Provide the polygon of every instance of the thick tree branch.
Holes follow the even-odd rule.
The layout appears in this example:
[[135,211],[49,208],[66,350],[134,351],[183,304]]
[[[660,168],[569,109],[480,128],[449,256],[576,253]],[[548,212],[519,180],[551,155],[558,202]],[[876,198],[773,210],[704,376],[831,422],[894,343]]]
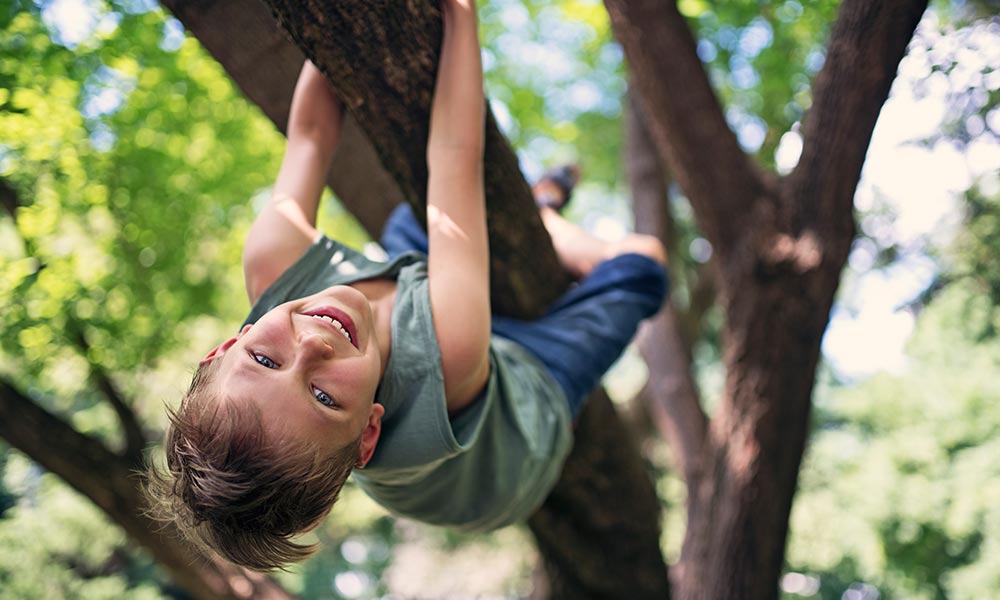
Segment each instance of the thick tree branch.
[[825,63],[814,83],[813,102],[802,127],[803,149],[798,165],[786,181],[788,195],[803,200],[798,207],[799,221],[792,226],[795,232],[808,228],[827,233],[825,239],[853,240],[854,228],[852,213],[853,198],[875,123],[888,94],[897,69],[917,25],[928,4],[927,0],[888,0],[877,2],[866,0],[844,0],[830,38]]
[[[643,324],[638,337],[639,348],[649,368],[649,379],[640,397],[649,403],[649,412],[662,436],[669,444],[688,485],[694,487],[699,479],[701,454],[707,428],[707,418],[701,407],[699,395],[691,373],[690,353],[681,334],[676,311],[669,297],[659,314],[653,319]],[[637,231],[656,236],[669,248],[674,246],[672,220],[669,214],[666,173],[650,138],[641,111],[631,94],[626,117],[625,166],[631,190]]]
[[[440,33],[439,13],[432,2],[399,6],[388,3],[344,3],[327,7],[277,3],[298,44],[322,67],[350,109],[331,172],[331,187],[375,238],[390,209],[405,198],[422,215],[426,182],[425,145]],[[490,231],[492,284],[497,312],[528,316],[539,313],[533,307],[546,306],[569,280],[561,270],[540,221],[534,214],[529,187],[520,175],[517,159],[491,117],[487,125],[487,207],[503,206],[502,210],[491,210]],[[280,129],[284,129],[295,77],[304,55],[260,5],[209,0],[193,3],[165,0],[164,4],[188,27],[220,62],[249,97],[259,104]],[[514,172],[519,177],[514,187],[508,177]],[[555,273],[554,278],[543,279],[543,272]],[[233,27],[219,27],[218,23],[238,23]],[[351,35],[335,34],[350,29]]]
[[100,441],[77,431],[65,422],[41,408],[29,398],[21,393],[8,381],[0,378],[0,436],[47,469],[57,474],[78,490],[94,500],[101,508],[114,505],[114,490],[100,482],[94,474],[107,472],[109,465],[118,465],[121,460],[118,456],[106,449]]
[[605,0],[615,35],[622,46],[629,64],[639,103],[646,114],[656,114],[657,118],[649,121],[648,131],[660,154],[692,204],[700,226],[718,254],[725,254],[733,250],[745,224],[739,215],[747,215],[751,207],[746,203],[760,197],[763,184],[749,157],[744,153],[726,122],[719,104],[696,52],[696,44],[690,29],[674,3],[657,0]]
[[661,530],[659,524],[660,506],[648,476],[643,467],[632,435],[622,424],[604,390],[597,390],[588,400],[587,408],[576,423],[576,436],[588,443],[576,443],[564,469],[561,479],[542,507],[529,521],[549,574],[549,593],[554,599],[617,598],[661,600],[669,598],[668,572],[658,550]]
[[795,174],[783,182],[757,171],[729,133],[695,52],[694,40],[672,2],[606,0],[615,32],[624,49],[653,140],[688,195],[703,230],[714,247],[725,320],[724,332],[725,392],[703,442],[700,484],[690,490],[688,525],[680,563],[672,571],[678,595],[685,598],[774,598],[777,592],[791,505],[808,430],[812,391],[823,332],[853,234],[851,201],[877,112],[886,97],[898,62],[926,2],[846,0],[832,38],[826,67],[816,83],[816,102],[804,133],[809,145]]

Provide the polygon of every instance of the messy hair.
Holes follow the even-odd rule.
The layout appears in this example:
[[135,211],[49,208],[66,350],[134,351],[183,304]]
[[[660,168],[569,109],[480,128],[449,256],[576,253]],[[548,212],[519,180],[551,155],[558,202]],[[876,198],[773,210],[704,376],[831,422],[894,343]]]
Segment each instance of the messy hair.
[[292,539],[316,526],[329,511],[359,457],[360,439],[332,452],[295,440],[277,440],[267,437],[259,413],[238,402],[224,401],[212,393],[209,385],[215,370],[213,361],[199,367],[178,411],[168,410],[170,422],[165,436],[166,472],[152,465],[148,468],[147,492],[155,519],[178,526],[183,537],[203,550],[214,551],[233,563],[257,571],[269,571],[312,556],[318,546],[298,544]]

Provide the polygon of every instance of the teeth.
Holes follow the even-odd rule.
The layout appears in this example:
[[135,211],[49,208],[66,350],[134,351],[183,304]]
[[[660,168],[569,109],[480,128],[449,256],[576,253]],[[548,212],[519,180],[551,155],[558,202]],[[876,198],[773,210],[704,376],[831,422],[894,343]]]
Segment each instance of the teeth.
[[329,316],[325,315],[314,315],[313,314],[314,318],[318,318],[326,321],[332,324],[339,329],[339,330],[350,342],[351,338],[349,333],[343,325],[337,320]]

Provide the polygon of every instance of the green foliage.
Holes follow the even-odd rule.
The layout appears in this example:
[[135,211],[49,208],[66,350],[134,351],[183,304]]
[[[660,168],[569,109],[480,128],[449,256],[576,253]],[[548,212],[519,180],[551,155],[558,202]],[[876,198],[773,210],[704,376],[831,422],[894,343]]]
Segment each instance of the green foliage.
[[[994,340],[1000,332],[1000,266],[996,256],[1000,241],[1000,193],[989,198],[978,184],[965,193],[966,214],[964,226],[958,234],[951,256],[951,267],[945,281],[956,281],[974,293],[967,294],[959,317],[954,324],[966,335],[979,341]],[[995,176],[991,185],[996,185]]]
[[[555,3],[500,0],[483,5],[480,16],[483,25],[488,91],[503,121],[507,113],[512,118],[505,132],[520,151],[530,175],[539,175],[541,164],[581,161],[588,179],[614,191],[623,184],[620,173],[622,100],[626,87],[624,65],[603,6],[591,0],[565,0]],[[811,103],[811,80],[823,63],[826,40],[839,3],[831,0],[803,4],[795,0],[716,2],[704,0],[682,0],[678,7],[689,20],[699,41],[698,50],[732,126],[746,149],[768,167],[774,164],[773,156],[782,135],[797,125]]]
[[[282,142],[275,129],[239,96],[219,66],[194,41],[170,42],[171,20],[150,6],[91,3],[97,25],[82,39],[68,40],[50,18],[51,3],[4,2],[0,7],[0,181],[15,193],[20,206],[0,223],[0,354],[5,362],[1,373],[79,429],[117,447],[120,435],[113,411],[90,379],[98,370],[108,375],[140,415],[154,415],[157,425],[163,421],[162,401],[177,399],[196,355],[241,318],[247,307],[238,270],[241,241],[251,215],[246,202],[275,173]],[[0,495],[0,598],[158,598],[148,559],[133,557],[124,537],[84,499],[69,492],[50,475],[35,474],[42,491],[9,488],[14,458],[0,465],[5,482]]]
[[745,149],[756,154],[761,163],[773,167],[773,155],[781,136],[799,122],[811,104],[811,81],[823,63],[826,39],[840,3],[829,0],[801,3],[795,0],[715,2],[700,0],[684,0],[679,3],[680,11],[692,20],[698,34],[698,50],[727,113],[727,117]]
[[[975,597],[973,590],[998,589],[996,551],[990,551],[1000,533],[998,470],[993,459],[1000,450],[997,440],[1000,420],[990,406],[999,393],[1000,354],[994,349],[937,327],[954,318],[957,301],[950,292],[930,308],[914,347],[919,356],[905,377],[883,376],[838,395],[834,412],[844,420],[837,426],[820,432],[813,440],[793,518],[794,535],[788,558],[792,569],[835,574],[876,584],[889,597]],[[823,597],[837,597],[843,589],[824,587]]]
[[83,598],[90,600],[117,600],[125,597],[140,600],[156,600],[162,598],[157,581],[150,579],[151,560],[127,548],[124,533],[110,524],[101,511],[71,491],[54,476],[43,472],[18,455],[11,455],[5,461],[1,485],[17,492],[18,503],[0,518],[0,600]]
[[588,179],[610,187],[617,183],[620,175],[617,167],[620,148],[619,118],[621,113],[621,99],[625,89],[620,51],[613,41],[606,12],[601,4],[577,0],[554,3],[501,1],[484,4],[480,11],[486,59],[484,63],[488,94],[512,144],[518,149],[530,175],[539,176],[543,165],[582,162]]
[[174,51],[161,47],[167,21],[159,10],[137,14],[110,13],[116,6],[101,6],[103,13],[118,15],[112,28],[99,28],[73,51],[47,41],[50,34],[37,6],[14,4],[16,10],[0,34],[4,51],[0,74],[11,93],[0,114],[3,163],[0,174],[21,200],[14,223],[5,223],[4,261],[14,268],[5,269],[0,287],[7,309],[0,318],[0,345],[10,357],[7,369],[54,401],[55,408],[86,412],[97,400],[86,382],[93,367],[119,375],[124,388],[138,389],[130,375],[187,342],[183,325],[202,315],[216,315],[235,320],[247,306],[239,290],[238,258],[242,233],[250,218],[246,199],[267,183],[276,166],[281,138],[234,90],[219,66],[190,39]]
[[1000,567],[996,545],[1000,535],[1000,470],[994,458],[1000,454],[1000,414],[992,407],[1000,393],[1000,353],[992,339],[982,339],[977,321],[969,318],[968,305],[981,294],[971,280],[963,279],[948,285],[922,313],[909,349],[911,363],[903,375],[880,375],[859,386],[837,390],[822,407],[822,417],[800,478],[800,491],[793,511],[791,540],[788,556],[790,570],[819,574],[821,598],[839,598],[848,582],[865,582],[876,586],[884,598],[956,598],[981,597],[985,590],[1000,589]]

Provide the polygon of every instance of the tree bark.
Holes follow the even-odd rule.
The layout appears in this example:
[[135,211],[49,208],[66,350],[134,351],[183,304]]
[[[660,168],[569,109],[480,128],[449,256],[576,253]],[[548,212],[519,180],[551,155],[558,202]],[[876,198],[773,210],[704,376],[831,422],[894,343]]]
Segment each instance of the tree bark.
[[[690,347],[686,344],[680,328],[680,319],[669,296],[659,314],[643,324],[637,337],[638,346],[648,368],[649,378],[640,394],[657,429],[670,446],[674,459],[687,481],[697,480],[700,472],[700,461],[707,428],[707,418],[700,405],[700,396],[693,378]],[[645,119],[630,92],[625,118],[625,169],[631,191],[637,232],[657,236],[668,250],[674,248],[672,237],[673,225],[668,206],[667,174],[648,134]],[[679,262],[671,259],[670,265]]]
[[854,232],[852,199],[871,132],[905,48],[926,5],[926,0],[844,1],[831,37],[826,64],[817,79],[814,104],[803,129],[808,145],[797,168],[785,182],[759,171],[739,148],[724,119],[696,53],[692,34],[672,2],[605,0],[616,36],[622,44],[656,148],[686,193],[719,261],[721,299],[726,319],[723,345],[727,376],[723,397],[710,425],[701,460],[703,470],[689,479],[689,516],[681,560],[672,574],[678,598],[775,598],[787,533],[788,518],[808,429],[811,394],[823,331]]
[[[582,414],[576,444],[558,488],[530,523],[542,552],[553,597],[665,598],[668,593],[666,570],[659,548],[659,506],[641,461],[611,405],[600,397]],[[344,95],[366,136],[342,139],[337,154],[356,155],[355,144],[379,140],[370,155],[383,157],[407,201],[416,204],[417,214],[424,214],[426,171],[424,160],[430,99],[441,31],[435,4],[393,5],[355,1],[332,7],[278,3],[284,22],[299,32],[291,34]],[[493,299],[497,312],[537,314],[570,280],[558,265],[549,239],[540,224],[530,190],[518,168],[514,155],[491,119],[487,138],[486,181],[493,264]],[[261,107],[280,129],[285,123],[293,87],[302,55],[285,36],[277,34],[270,16],[256,4],[208,1],[182,3],[170,0],[164,3],[221,63],[244,93]],[[355,215],[364,210],[366,196],[348,191],[352,180],[367,178],[371,163],[342,172],[335,161],[331,174],[338,196]],[[365,225],[373,235],[380,229],[385,212]]]
[[640,457],[632,434],[623,426],[606,394],[600,389],[588,399],[587,407],[576,424],[577,442],[565,466],[560,480],[541,508],[528,522],[536,539],[546,567],[549,597],[557,599],[609,599],[663,600],[670,597],[667,569],[659,549],[661,529],[659,523],[661,507]]
[[289,600],[293,597],[267,576],[247,571],[221,561],[201,556],[193,549],[182,543],[174,530],[165,528],[146,517],[146,507],[141,490],[141,479],[135,475],[143,466],[108,450],[100,441],[79,432],[63,421],[40,407],[37,403],[6,380],[0,379],[0,436],[47,470],[55,474],[98,506],[135,541],[147,549],[168,572],[173,580],[194,598],[205,600],[258,598],[262,599]]

